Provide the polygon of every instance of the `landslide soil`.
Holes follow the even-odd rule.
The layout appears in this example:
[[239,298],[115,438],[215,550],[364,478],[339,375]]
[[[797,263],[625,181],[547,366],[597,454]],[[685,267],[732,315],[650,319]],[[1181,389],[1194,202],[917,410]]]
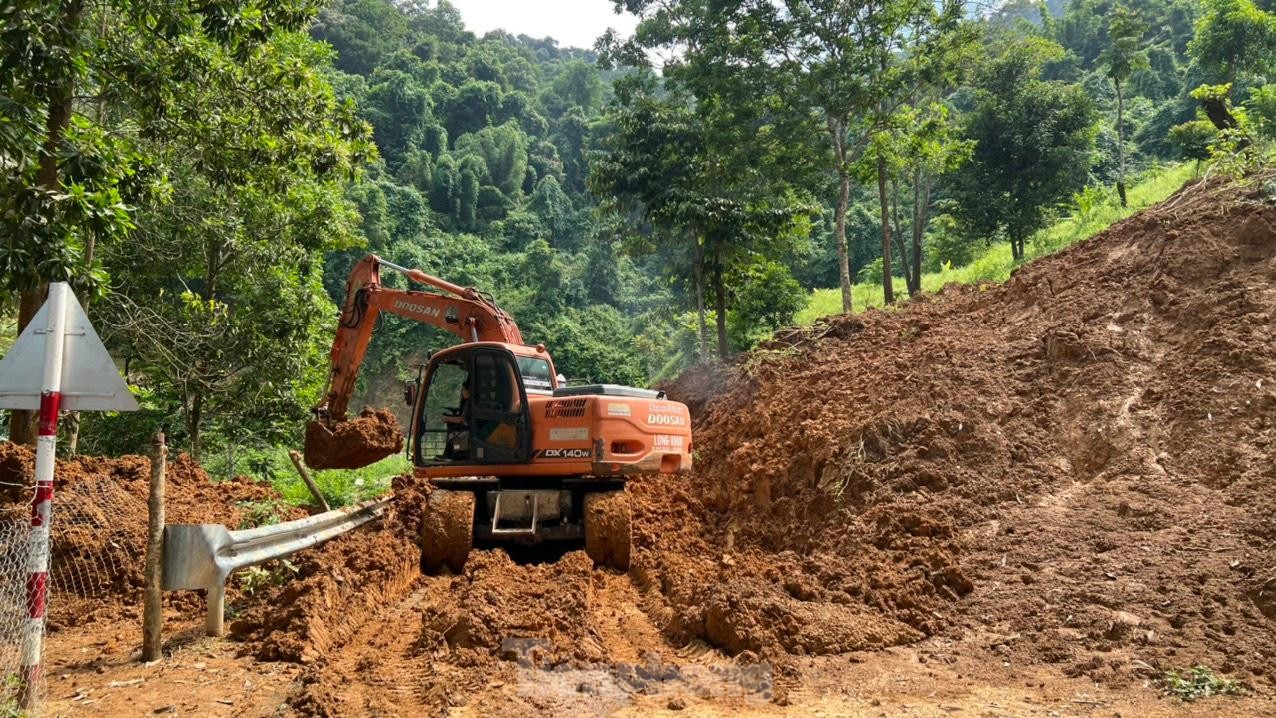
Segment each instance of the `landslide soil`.
[[[830,319],[809,330],[788,330],[736,364],[691,372],[666,389],[693,408],[697,464],[693,475],[634,480],[634,565],[627,574],[595,568],[580,551],[517,563],[501,551],[476,551],[458,575],[420,576],[415,549],[427,487],[406,478],[396,482],[396,507],[378,524],[297,557],[299,576],[247,611],[237,626],[240,653],[304,664],[285,708],[310,715],[505,714],[656,712],[823,715],[1189,715],[1199,707],[1219,715],[1276,714],[1270,699],[1276,629],[1274,422],[1276,418],[1276,184],[1263,178],[1243,185],[1201,183],[1067,251],[1021,268],[1004,286],[950,287],[892,310]],[[1255,695],[1185,707],[1157,695],[1160,672],[1197,664],[1245,681]]]
[[313,469],[354,469],[361,468],[401,451],[403,447],[403,434],[396,417],[390,410],[365,408],[356,419],[338,423],[331,427],[316,419],[308,423],[305,431],[303,455],[307,464]]
[[[1269,176],[1242,186],[1201,183],[1065,252],[1024,266],[1003,286],[957,287],[912,300],[899,310],[830,319],[809,332],[786,332],[734,368],[692,372],[669,390],[696,407],[697,475],[678,489],[697,498],[663,510],[684,513],[675,524],[712,546],[767,558],[794,557],[773,578],[807,609],[845,580],[836,572],[862,572],[863,589],[840,591],[855,601],[939,638],[968,639],[993,660],[1053,667],[1067,675],[1120,685],[1172,668],[1203,664],[1258,686],[1270,686],[1276,666],[1276,344],[1276,182]],[[730,590],[733,570],[704,581],[706,614],[722,601],[771,621],[767,610],[741,603],[750,593]],[[648,516],[652,563],[673,568],[689,560]],[[906,576],[915,580],[911,607],[890,592]],[[874,564],[860,549],[866,544],[888,555]],[[741,648],[730,633],[718,645]]]

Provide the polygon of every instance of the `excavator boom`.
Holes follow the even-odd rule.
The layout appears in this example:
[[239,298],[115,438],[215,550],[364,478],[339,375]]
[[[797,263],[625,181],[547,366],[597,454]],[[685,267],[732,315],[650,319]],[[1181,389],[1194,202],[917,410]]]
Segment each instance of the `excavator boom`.
[[[514,320],[487,296],[473,288],[464,288],[420,271],[399,266],[369,254],[355,266],[347,282],[346,295],[336,336],[330,354],[330,372],[327,391],[322,401],[313,410],[318,418],[333,423],[344,421],[357,376],[380,314],[386,312],[411,320],[431,325],[452,333],[464,342],[487,341],[522,344],[522,336]],[[381,285],[380,270],[382,266],[398,271],[412,281],[434,288],[441,293],[393,289]]]
[[[403,445],[403,434],[393,414],[384,410],[368,411],[353,421],[347,421],[348,406],[373,333],[383,312],[434,326],[454,334],[464,342],[493,341],[522,344],[521,333],[512,318],[495,304],[489,296],[473,288],[461,287],[418,270],[405,268],[369,254],[357,263],[349,276],[337,332],[331,349],[329,377],[323,398],[312,410],[315,416],[306,428],[304,453],[307,464],[315,468],[360,468],[401,450]],[[383,266],[399,272],[412,281],[437,290],[433,292],[395,289],[382,285],[380,271]]]

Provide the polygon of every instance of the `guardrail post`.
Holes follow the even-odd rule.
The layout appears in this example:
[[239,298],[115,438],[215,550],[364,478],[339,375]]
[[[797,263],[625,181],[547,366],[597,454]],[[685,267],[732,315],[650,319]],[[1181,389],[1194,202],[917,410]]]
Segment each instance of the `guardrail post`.
[[150,488],[148,504],[148,540],[145,567],[145,600],[144,604],[142,661],[147,662],[158,661],[162,656],[162,569],[163,535],[165,519],[165,474],[167,449],[165,435],[157,431],[152,441]]
[[207,611],[205,629],[207,636],[220,637],[224,635],[225,582],[222,580],[207,588]]

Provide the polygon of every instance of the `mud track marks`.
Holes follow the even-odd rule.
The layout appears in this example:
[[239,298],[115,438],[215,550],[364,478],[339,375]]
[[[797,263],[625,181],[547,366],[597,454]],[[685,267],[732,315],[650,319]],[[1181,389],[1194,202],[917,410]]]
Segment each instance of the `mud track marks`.
[[314,657],[292,706],[310,715],[399,715],[464,706],[480,715],[496,710],[521,714],[551,709],[590,714],[613,710],[659,695],[729,695],[764,706],[772,694],[770,667],[763,664],[744,669],[704,645],[690,653],[677,651],[641,609],[643,598],[629,576],[595,568],[584,552],[571,552],[553,564],[517,565],[502,551],[475,551],[462,574],[418,578],[404,599],[389,603]]

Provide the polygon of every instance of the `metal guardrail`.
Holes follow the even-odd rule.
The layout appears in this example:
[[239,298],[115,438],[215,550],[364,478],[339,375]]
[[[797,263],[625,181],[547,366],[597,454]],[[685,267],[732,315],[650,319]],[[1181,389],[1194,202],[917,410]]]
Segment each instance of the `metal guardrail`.
[[298,520],[246,530],[230,530],[222,525],[175,524],[164,527],[163,590],[207,590],[206,633],[212,636],[224,635],[225,582],[233,571],[285,556],[326,541],[381,516],[392,499],[385,498],[362,503]]

